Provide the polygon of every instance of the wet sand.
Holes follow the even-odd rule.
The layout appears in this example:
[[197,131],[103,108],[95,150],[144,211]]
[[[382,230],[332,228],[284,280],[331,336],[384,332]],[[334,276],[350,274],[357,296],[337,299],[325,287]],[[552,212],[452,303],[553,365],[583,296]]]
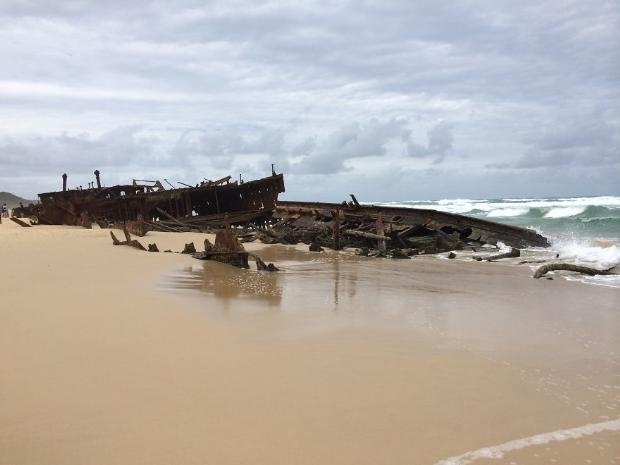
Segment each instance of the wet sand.
[[[620,463],[620,294],[619,290],[560,280],[531,280],[528,268],[485,263],[467,263],[418,257],[407,261],[363,259],[336,252],[316,255],[291,247],[247,245],[283,269],[275,274],[236,269],[175,254],[152,254],[110,245],[109,231],[62,227],[20,228],[6,221],[0,227],[0,464],[308,464],[563,463]],[[185,242],[201,244],[204,235],[151,233],[142,243],[157,242],[160,249],[181,250]]]

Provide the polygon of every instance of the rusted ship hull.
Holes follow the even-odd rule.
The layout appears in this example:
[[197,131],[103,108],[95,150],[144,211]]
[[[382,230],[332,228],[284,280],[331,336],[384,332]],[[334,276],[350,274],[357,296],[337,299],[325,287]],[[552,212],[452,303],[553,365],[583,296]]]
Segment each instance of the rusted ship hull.
[[408,228],[415,227],[423,227],[444,232],[448,234],[455,234],[463,239],[475,240],[482,243],[495,244],[500,241],[505,244],[512,247],[546,247],[550,245],[546,238],[532,230],[470,217],[434,210],[391,207],[345,203],[340,204],[334,203],[278,201],[275,214],[280,218],[285,220],[305,215],[314,216],[332,217],[338,211],[339,221],[350,221],[354,223],[367,222],[376,222],[379,217],[387,229],[392,228],[404,231]]
[[36,206],[35,216],[39,224],[85,225],[95,222],[112,224],[119,222],[169,220],[178,223],[182,221],[198,224],[202,218],[224,218],[225,214],[243,214],[246,221],[263,218],[270,215],[274,208],[279,194],[285,191],[283,175],[275,173],[268,177],[242,183],[233,182],[219,183],[207,182],[197,186],[164,190],[160,183],[155,186],[141,184],[119,185],[106,188],[101,186],[97,177],[97,187],[86,189],[77,189],[39,194],[40,204]]

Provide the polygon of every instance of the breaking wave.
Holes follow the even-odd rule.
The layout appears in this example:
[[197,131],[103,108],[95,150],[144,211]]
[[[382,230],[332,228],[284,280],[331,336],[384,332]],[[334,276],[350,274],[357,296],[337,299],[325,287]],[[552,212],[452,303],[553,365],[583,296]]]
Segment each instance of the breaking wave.
[[605,196],[600,197],[565,198],[545,199],[493,199],[489,200],[461,199],[445,199],[434,201],[411,201],[382,203],[385,205],[424,209],[432,209],[493,220],[524,227],[534,227],[551,234],[562,233],[574,233],[583,234],[589,232],[588,237],[616,237],[620,239],[620,197]]
[[[550,258],[555,258],[556,252],[563,261],[597,267],[603,269],[620,264],[620,196],[602,196],[600,197],[556,198],[535,199],[531,198],[507,199],[445,199],[434,201],[410,201],[385,203],[384,205],[445,211],[533,229],[549,238],[552,244],[552,250],[546,250]],[[616,278],[617,284],[620,288],[620,279]],[[605,282],[615,282],[612,278]]]
[[471,214],[480,212],[489,216],[524,216],[535,217],[546,216],[550,218],[570,217],[579,215],[592,216],[600,216],[606,212],[614,212],[620,217],[620,197],[606,196],[602,197],[580,198],[530,199],[445,199],[434,201],[429,200],[379,203],[385,205],[427,209],[435,209],[455,213]]
[[606,269],[614,266],[620,264],[620,244],[613,241],[596,241],[598,240],[586,241],[559,239],[552,241],[552,245],[559,255],[562,260],[571,262],[576,264],[597,267],[601,269]]

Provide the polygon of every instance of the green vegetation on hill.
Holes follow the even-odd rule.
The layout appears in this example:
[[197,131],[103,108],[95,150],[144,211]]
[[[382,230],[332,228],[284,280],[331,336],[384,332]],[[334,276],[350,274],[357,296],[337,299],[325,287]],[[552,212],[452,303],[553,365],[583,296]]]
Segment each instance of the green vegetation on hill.
[[5,192],[0,192],[0,206],[5,203],[7,204],[8,208],[13,208],[18,207],[21,201],[25,206],[33,202],[32,200],[24,199],[11,193]]

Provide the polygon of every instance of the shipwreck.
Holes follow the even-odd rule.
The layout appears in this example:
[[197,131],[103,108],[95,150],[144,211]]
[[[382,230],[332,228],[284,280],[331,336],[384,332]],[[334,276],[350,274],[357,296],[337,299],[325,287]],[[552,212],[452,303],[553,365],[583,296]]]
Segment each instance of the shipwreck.
[[408,249],[424,249],[430,253],[464,247],[470,245],[474,247],[485,244],[496,245],[500,242],[513,248],[528,247],[546,247],[550,245],[547,239],[533,230],[452,213],[429,209],[403,208],[360,204],[352,193],[352,201],[339,203],[303,202],[278,202],[274,216],[280,220],[282,232],[275,235],[286,240],[287,236],[295,237],[301,233],[301,237],[322,246],[337,248],[354,244],[364,244],[364,239],[388,247]]
[[62,175],[63,187],[60,191],[39,194],[40,203],[18,208],[15,216],[30,217],[31,224],[60,225],[79,225],[89,228],[95,223],[102,227],[115,227],[142,237],[149,231],[180,232],[192,231],[203,232],[234,228],[234,234],[243,242],[258,240],[267,243],[307,243],[312,251],[327,247],[334,249],[357,248],[364,254],[405,258],[415,255],[476,248],[488,244],[497,246],[500,242],[515,249],[523,247],[549,247],[549,241],[533,230],[435,210],[390,207],[360,204],[352,193],[349,202],[332,203],[279,201],[277,196],[285,191],[283,174],[276,173],[272,165],[271,176],[245,182],[241,179],[232,181],[231,175],[214,181],[205,179],[194,186],[181,183],[182,187],[176,187],[166,180],[167,189],[160,180],[136,180],[126,185],[102,186],[100,172],[94,171],[95,179],[84,188],[67,189],[67,174]]
[[105,227],[120,224],[133,224],[135,230],[135,223],[139,223],[145,231],[152,230],[170,231],[189,230],[199,230],[225,224],[260,223],[271,217],[279,194],[285,191],[283,175],[275,173],[272,168],[271,176],[252,181],[232,180],[231,176],[215,180],[204,180],[194,186],[184,184],[180,189],[171,185],[167,190],[161,181],[133,180],[132,184],[103,187],[99,170],[94,172],[95,181],[89,183],[87,188],[67,189],[67,175],[63,174],[63,190],[38,194],[40,203],[21,208],[17,213],[31,218],[34,223],[49,225],[80,225],[89,228],[93,222]]

